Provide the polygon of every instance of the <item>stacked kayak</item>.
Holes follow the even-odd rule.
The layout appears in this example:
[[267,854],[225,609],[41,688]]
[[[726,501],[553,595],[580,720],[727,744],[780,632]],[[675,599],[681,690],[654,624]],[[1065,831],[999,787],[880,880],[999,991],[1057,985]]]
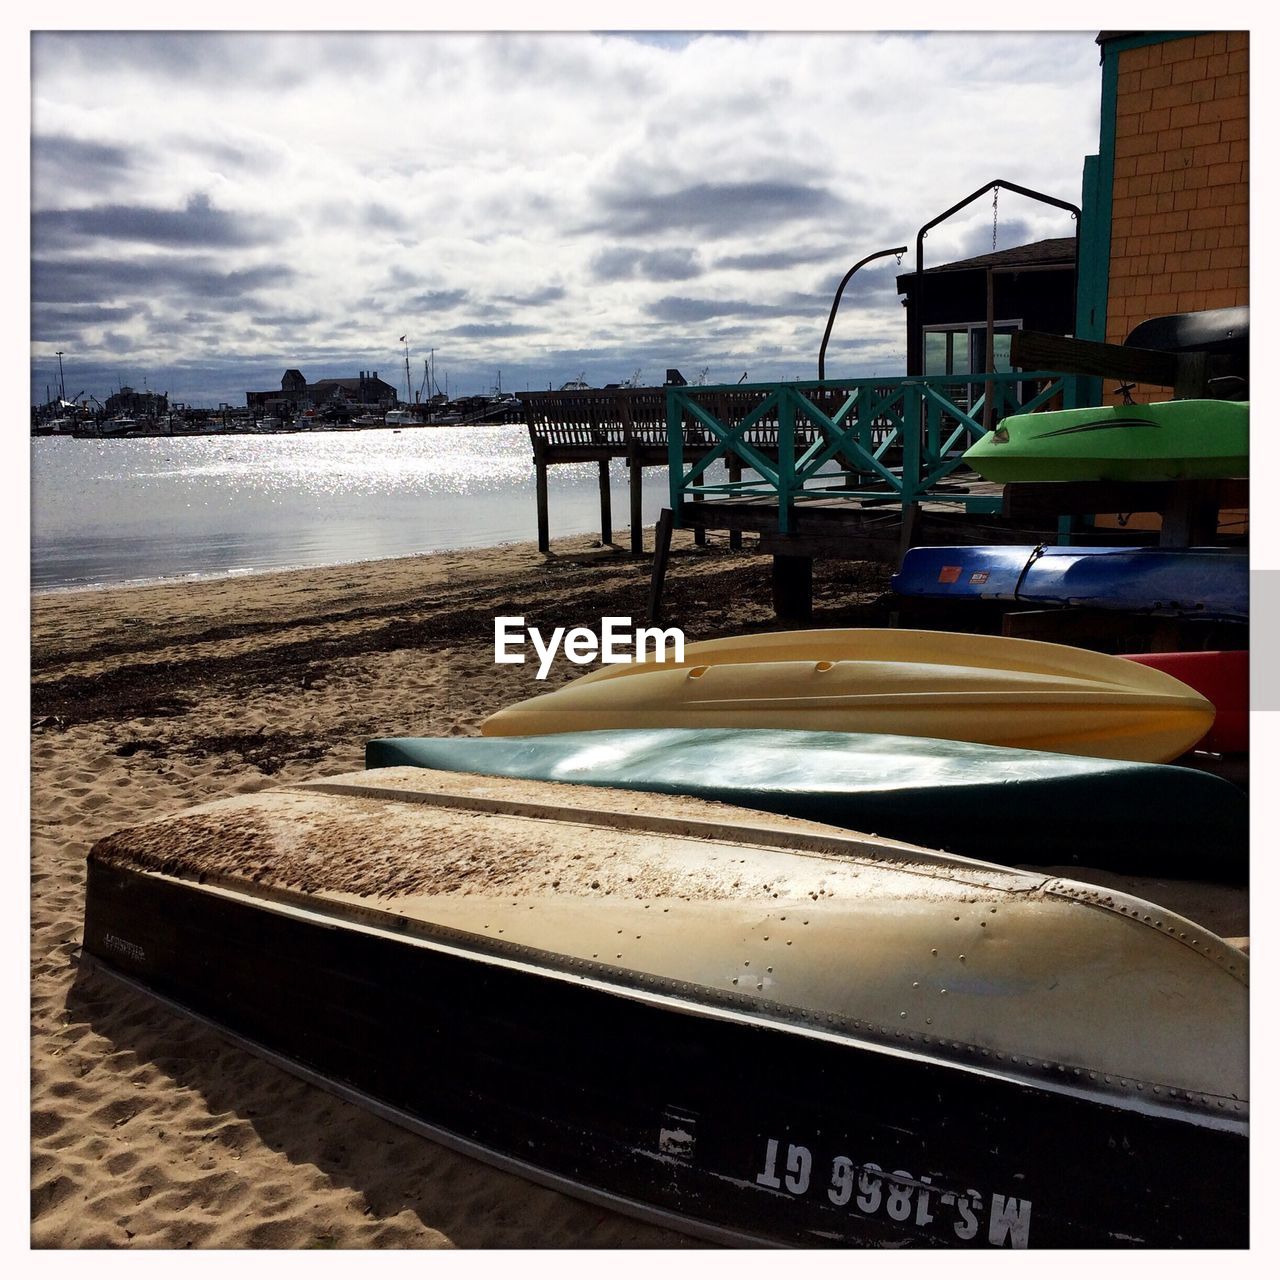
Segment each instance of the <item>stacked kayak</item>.
[[116,832],[88,855],[84,957],[332,1090],[415,1131],[570,1193],[724,1241],[813,1245],[921,1244],[986,1247],[1242,1247],[1248,1243],[1248,957],[1219,937],[1166,909],[1117,891],[685,798],[389,767],[235,797]]
[[964,455],[965,463],[992,482],[1152,481],[1244,477],[1248,476],[1248,402],[1186,399],[1147,405],[1110,406],[1006,416],[995,430],[985,433]]
[[1170,766],[1130,763],[925,738],[796,730],[622,729],[504,738],[393,738],[370,741],[366,748],[366,769],[411,766],[435,770],[691,796],[863,831],[1001,863],[1090,866],[1126,873],[1243,881],[1247,871],[1247,800],[1234,785],[1206,773]]
[[522,736],[623,728],[799,729],[935,738],[1148,763],[1166,763],[1184,753],[1210,729],[1213,705],[1175,677],[1119,658],[1045,642],[952,633],[885,629],[779,632],[687,645],[682,662],[608,665],[554,691],[501,710],[482,723],[485,736]]
[[1249,613],[1248,553],[1222,548],[1024,546],[930,546],[909,549],[892,581],[893,589],[902,596],[948,599],[959,598],[1099,608],[1223,621],[1247,621]]

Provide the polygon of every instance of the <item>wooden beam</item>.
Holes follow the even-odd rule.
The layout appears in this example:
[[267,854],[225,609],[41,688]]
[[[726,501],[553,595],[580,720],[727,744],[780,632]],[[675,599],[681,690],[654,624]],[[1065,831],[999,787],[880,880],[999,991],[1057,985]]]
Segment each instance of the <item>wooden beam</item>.
[[1095,342],[1023,329],[1012,334],[1010,362],[1014,367],[1035,370],[1041,369],[1173,387],[1178,379],[1178,358],[1175,354]]
[[536,495],[538,542],[539,551],[545,554],[549,553],[549,516],[547,464],[541,453],[535,453]]
[[671,508],[663,508],[659,515],[655,532],[655,546],[648,605],[648,621],[652,624],[659,622],[661,610],[661,600],[668,565],[673,525],[673,517]]
[[609,459],[601,458],[599,462],[599,485],[601,520],[601,542],[607,545],[612,543],[611,507],[609,464]]
[[1003,493],[1002,515],[1013,521],[1051,520],[1061,515],[1108,514],[1134,512],[1164,512],[1174,500],[1174,491],[1179,486],[1193,486],[1199,502],[1214,503],[1220,508],[1245,507],[1249,505],[1249,483],[1244,478],[1198,481],[1027,483],[1005,485]]
[[633,555],[643,554],[643,525],[642,502],[643,468],[639,457],[633,447],[628,456],[630,515],[630,548]]
[[810,622],[812,615],[812,558],[808,556],[774,555],[772,565],[772,591],[775,614],[780,621]]

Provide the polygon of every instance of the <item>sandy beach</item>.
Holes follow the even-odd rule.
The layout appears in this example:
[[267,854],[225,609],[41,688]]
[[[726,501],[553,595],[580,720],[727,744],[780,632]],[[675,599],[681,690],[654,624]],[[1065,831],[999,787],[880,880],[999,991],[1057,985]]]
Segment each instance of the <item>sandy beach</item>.
[[[559,657],[547,684],[537,685],[532,666],[494,666],[493,618],[518,613],[539,627],[597,625],[602,614],[645,616],[650,565],[583,537],[558,541],[549,559],[527,545],[223,579],[39,595],[32,605],[32,1244],[41,1247],[687,1247],[697,1242],[529,1184],[406,1132],[287,1074],[101,975],[79,974],[74,960],[82,928],[84,858],[93,841],[125,825],[214,798],[362,767],[364,741],[377,735],[473,735],[486,714],[581,672]],[[767,560],[677,535],[665,598],[667,621],[696,639],[773,627]],[[815,566],[815,626],[885,625],[886,568],[827,560]],[[1236,888],[1100,876],[1238,939],[1248,935],[1247,893]]]

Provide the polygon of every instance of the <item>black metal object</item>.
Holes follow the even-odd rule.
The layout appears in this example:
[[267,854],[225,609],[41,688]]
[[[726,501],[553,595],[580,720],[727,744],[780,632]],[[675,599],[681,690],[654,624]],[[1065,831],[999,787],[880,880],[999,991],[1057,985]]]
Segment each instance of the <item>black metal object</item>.
[[837,312],[845,289],[851,279],[862,267],[875,260],[892,255],[900,258],[907,250],[906,245],[895,248],[878,251],[865,257],[854,265],[843,277],[835,293],[820,348],[818,359],[818,380],[825,380],[825,356]]
[[1124,340],[1124,345],[1166,352],[1200,352],[1237,356],[1247,360],[1249,344],[1249,307],[1241,306],[1159,316],[1142,322],[1135,327]]
[[[551,969],[540,954],[486,937],[477,948],[318,919],[180,881],[105,864],[90,856],[84,949],[111,969],[417,1130],[565,1190],[725,1239],[813,1245],[1245,1246],[1248,1234],[1248,1142],[1239,1131],[1173,1119],[1158,1106],[1126,1108],[1089,1095],[1088,1086],[1053,1088],[1009,1078],[999,1066],[960,1071],[896,1043],[888,1053],[873,1042],[815,1034],[709,1007],[700,987],[627,999],[607,987],[629,976],[602,963],[574,961],[574,973]],[[369,923],[367,909],[353,907],[353,924]]]
[[[1079,206],[1002,179],[994,179],[921,227],[916,236],[916,267],[915,306],[917,315],[922,313],[924,282],[923,242],[928,232],[991,190],[1002,188],[1070,212],[1076,222],[1075,245],[1075,268],[1074,289],[1078,294],[1081,210]],[[923,328],[918,325],[910,336],[912,344],[916,347],[914,365],[920,372],[924,372]]]

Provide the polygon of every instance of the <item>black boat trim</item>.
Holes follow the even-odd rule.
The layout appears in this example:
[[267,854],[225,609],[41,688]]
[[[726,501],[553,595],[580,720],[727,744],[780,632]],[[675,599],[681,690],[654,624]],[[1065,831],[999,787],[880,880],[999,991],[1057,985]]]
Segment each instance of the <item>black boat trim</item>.
[[433,1126],[401,1108],[394,1107],[365,1092],[339,1082],[175,1000],[124,974],[95,954],[80,949],[75,961],[87,972],[99,971],[110,979],[210,1029],[230,1043],[313,1086],[458,1153],[550,1189],[653,1225],[677,1231],[712,1243],[734,1247],[779,1249],[787,1247],[775,1239],[731,1230],[700,1219],[691,1218],[548,1172],[543,1168],[511,1157],[442,1127]]
[[[940,1067],[1017,1086],[1034,1088],[1119,1110],[1243,1136],[1249,1135],[1248,1104],[1237,1099],[1176,1089],[1171,1086],[1044,1060],[1007,1055],[1017,1070],[892,1043],[903,1038],[958,1053],[1005,1059],[1006,1055],[974,1045],[847,1020],[844,1029],[830,1030],[814,1025],[811,1011],[600,963],[422,921],[339,900],[324,899],[324,910],[317,909],[313,896],[272,887],[268,897],[207,879],[197,884],[180,876],[142,871],[143,877],[203,891],[262,910],[329,928],[343,928],[464,959],[587,988],[627,1000],[719,1021],[748,1025]],[[1076,1084],[1053,1075],[1052,1071],[1091,1076],[1090,1085]],[[1216,1104],[1222,1115],[1207,1110]],[[772,1017],[761,1006],[776,1010]]]
[[1095,422],[1065,427],[1037,435],[1033,439],[1040,440],[1071,434],[1094,432],[1116,428],[1144,427],[1154,429],[1161,429],[1161,423],[1148,419],[1133,418],[1129,419],[1113,419],[1103,422]]

